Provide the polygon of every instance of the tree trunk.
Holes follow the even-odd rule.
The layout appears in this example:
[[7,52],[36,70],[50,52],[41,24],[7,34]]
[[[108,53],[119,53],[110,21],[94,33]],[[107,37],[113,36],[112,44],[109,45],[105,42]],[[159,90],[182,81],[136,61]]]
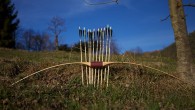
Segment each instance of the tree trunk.
[[58,35],[56,35],[55,38],[55,44],[56,50],[59,50],[58,39]]
[[170,14],[171,21],[174,33],[176,45],[177,57],[177,71],[180,75],[182,79],[188,82],[195,81],[195,76],[193,72],[193,64],[191,51],[189,41],[187,29],[186,25],[186,21],[183,7],[182,0],[169,0],[169,4]]

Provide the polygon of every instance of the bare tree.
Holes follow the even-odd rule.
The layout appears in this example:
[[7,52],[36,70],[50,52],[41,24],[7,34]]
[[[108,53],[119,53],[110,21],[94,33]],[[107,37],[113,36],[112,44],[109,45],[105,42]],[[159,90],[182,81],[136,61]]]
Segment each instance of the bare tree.
[[117,46],[116,40],[112,40],[110,45],[111,51],[112,54],[116,54],[116,55],[120,54],[120,50],[118,44]]
[[36,51],[49,50],[53,50],[53,43],[51,43],[49,34],[42,32],[44,33],[40,33],[36,32],[32,29],[26,29],[28,30],[24,30],[21,34],[22,35],[20,39],[18,38],[19,40],[17,42],[18,47],[21,49],[25,49],[29,51]]
[[185,16],[183,6],[182,0],[169,0],[169,4],[170,14],[171,21],[174,33],[176,45],[177,55],[177,72],[180,73],[181,77],[186,81],[195,81],[195,74],[193,68],[192,56],[189,41],[187,29]]
[[42,38],[43,42],[44,41],[41,47],[42,50],[53,50],[53,46],[54,47],[52,42],[51,42],[49,34],[45,33],[42,33],[41,37],[42,35]]
[[58,48],[59,44],[58,39],[59,35],[63,32],[65,32],[65,20],[61,19],[63,18],[57,17],[53,17],[51,20],[51,21],[48,28],[54,35],[55,37],[55,42],[54,40],[56,49],[56,50],[60,49]]
[[24,43],[26,44],[24,44],[27,50],[30,51],[32,48],[32,40],[35,33],[32,29],[27,29],[29,30],[24,31],[23,35]]
[[49,46],[51,46],[51,44],[49,37],[51,37],[46,33],[41,33],[43,34],[37,33],[32,37],[31,41],[32,45],[32,50],[37,51],[49,50],[53,49]]

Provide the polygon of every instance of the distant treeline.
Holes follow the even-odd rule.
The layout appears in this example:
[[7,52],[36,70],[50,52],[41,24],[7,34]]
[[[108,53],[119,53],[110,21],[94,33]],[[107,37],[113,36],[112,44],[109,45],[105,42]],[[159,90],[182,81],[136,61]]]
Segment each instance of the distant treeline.
[[[73,51],[80,52],[80,42],[78,42],[76,43],[71,46],[67,45],[68,44],[63,44],[59,46],[59,50],[66,51]],[[110,47],[111,53],[112,54],[119,54],[120,52],[119,53],[119,48],[115,41],[116,40],[112,40]],[[85,42],[83,42],[81,43],[82,49],[83,53],[85,48],[85,43],[84,45]],[[97,47],[97,43],[98,42],[94,41],[94,51],[96,51]],[[88,52],[88,41],[86,45],[86,49]],[[98,48],[100,48],[100,45],[98,45]]]
[[[21,29],[17,32],[16,43],[16,49],[21,49],[31,51],[48,51],[55,50],[55,41],[54,43],[52,39],[51,41],[52,36],[49,34],[45,32],[42,33],[38,32],[33,31],[35,30],[29,29]],[[70,45],[66,44],[61,44],[58,46],[58,50],[63,51],[73,51],[80,52],[80,44],[79,39],[78,37],[78,42],[74,44]],[[115,54],[119,54],[119,48],[115,41],[116,40],[112,40],[111,45],[111,53]],[[98,42],[94,41],[94,49],[96,49],[97,43]],[[82,42],[82,49],[84,49],[84,42]],[[88,45],[86,45],[86,49],[88,49]]]

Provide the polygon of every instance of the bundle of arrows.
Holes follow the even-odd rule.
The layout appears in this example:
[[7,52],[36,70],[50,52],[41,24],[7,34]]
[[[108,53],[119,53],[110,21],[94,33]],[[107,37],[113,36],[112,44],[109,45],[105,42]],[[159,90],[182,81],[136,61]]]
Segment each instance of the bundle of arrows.
[[110,58],[111,50],[110,48],[112,35],[113,35],[113,31],[111,27],[108,24],[106,27],[102,28],[98,28],[97,30],[93,29],[94,30],[88,29],[87,31],[84,27],[82,30],[79,26],[80,47],[81,59],[82,60],[80,61],[88,65],[81,65],[82,75],[82,84],[85,85],[85,84],[87,85],[91,84],[98,87],[101,86],[105,85],[108,86],[108,82],[110,69],[109,65],[106,64],[109,62],[110,62]]

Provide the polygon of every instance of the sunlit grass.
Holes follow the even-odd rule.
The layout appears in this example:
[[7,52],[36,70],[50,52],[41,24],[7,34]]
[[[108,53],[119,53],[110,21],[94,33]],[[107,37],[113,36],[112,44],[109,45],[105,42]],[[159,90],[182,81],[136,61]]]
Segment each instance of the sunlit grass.
[[[72,65],[56,68],[42,72],[23,81],[12,87],[10,87],[11,83],[25,76],[43,68],[65,62],[80,61],[79,53],[72,53],[70,58],[70,53],[61,51],[53,52],[30,52],[18,50],[1,49],[0,54],[0,102],[0,109],[102,109],[166,109],[195,109],[195,89],[175,79],[163,74],[147,68],[140,68],[130,65],[112,65],[109,83],[109,88],[99,88],[91,86],[88,87],[81,85],[80,66],[76,66]],[[176,64],[175,60],[156,56],[132,56],[112,55],[112,61],[129,61],[151,66],[167,72],[174,73]]]

